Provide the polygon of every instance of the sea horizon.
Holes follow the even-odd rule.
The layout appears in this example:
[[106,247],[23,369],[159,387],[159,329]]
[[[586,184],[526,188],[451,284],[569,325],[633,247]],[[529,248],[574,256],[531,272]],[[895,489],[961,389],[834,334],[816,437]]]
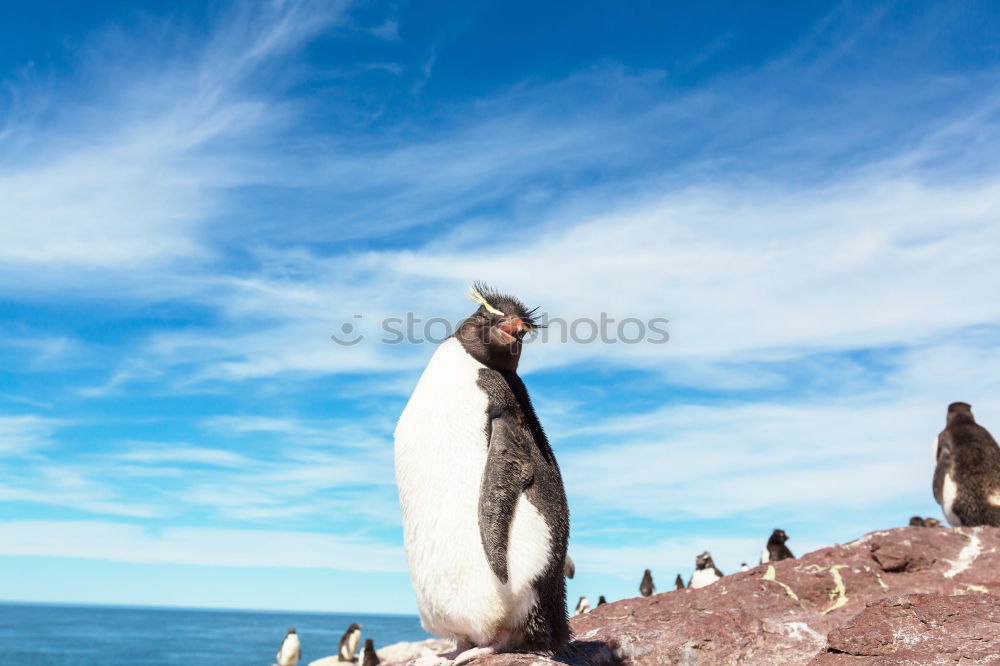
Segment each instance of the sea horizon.
[[164,610],[205,611],[264,613],[297,613],[329,615],[382,616],[419,619],[419,615],[415,613],[375,612],[368,611],[360,612],[333,610],[322,610],[243,607],[211,606],[193,606],[158,604],[138,604],[105,602],[39,601],[11,600],[0,599],[0,606],[9,605],[14,606],[21,605],[92,608],[123,609]]
[[146,666],[178,666],[204,660],[218,666],[270,665],[289,626],[294,626],[302,643],[302,665],[336,653],[340,639],[351,622],[362,624],[362,639],[372,638],[377,649],[402,641],[416,641],[429,638],[416,615],[197,607],[116,605],[110,604],[0,601],[0,650],[14,662],[42,666],[124,666],[138,664]]

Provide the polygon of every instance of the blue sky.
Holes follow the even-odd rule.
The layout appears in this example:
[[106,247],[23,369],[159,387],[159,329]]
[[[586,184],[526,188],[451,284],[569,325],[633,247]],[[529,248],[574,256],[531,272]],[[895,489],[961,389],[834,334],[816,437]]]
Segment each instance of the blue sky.
[[[384,317],[463,318],[472,308],[463,293],[473,279],[487,280],[557,318],[669,318],[668,344],[533,342],[521,368],[563,467],[572,513],[571,552],[579,567],[569,595],[632,597],[647,566],[664,589],[707,548],[726,572],[755,559],[773,527],[785,528],[797,553],[939,512],[930,493],[931,446],[951,400],[969,401],[982,424],[1000,429],[1000,223],[1000,12],[991,2],[807,3],[770,4],[767,13],[743,3],[489,3],[285,2],[136,8],[116,2],[22,4],[0,28],[0,599],[413,613],[392,471],[391,429],[434,346],[379,342]],[[348,321],[366,338],[354,347],[337,346],[329,337]]]

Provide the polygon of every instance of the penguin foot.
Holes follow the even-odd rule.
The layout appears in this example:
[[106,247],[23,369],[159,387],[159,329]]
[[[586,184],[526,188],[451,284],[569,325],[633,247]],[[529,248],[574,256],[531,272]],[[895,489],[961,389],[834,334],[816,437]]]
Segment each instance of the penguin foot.
[[452,664],[454,662],[445,655],[432,655],[418,658],[408,663],[408,666],[446,666]]
[[492,646],[486,647],[475,647],[467,650],[456,656],[453,662],[454,666],[460,666],[479,658],[491,655],[496,653],[496,648]]

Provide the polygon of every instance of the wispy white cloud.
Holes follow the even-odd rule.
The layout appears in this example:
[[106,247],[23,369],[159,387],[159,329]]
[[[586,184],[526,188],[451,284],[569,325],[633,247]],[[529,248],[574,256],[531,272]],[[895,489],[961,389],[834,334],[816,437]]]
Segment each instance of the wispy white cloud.
[[162,515],[163,509],[151,503],[127,497],[112,483],[96,479],[89,468],[39,458],[28,471],[20,471],[13,468],[0,468],[0,501],[29,503],[66,509],[94,514],[146,518]]
[[183,463],[208,465],[222,467],[246,467],[251,461],[247,457],[227,450],[195,446],[149,442],[129,442],[132,450],[118,454],[116,458],[121,461],[140,463]]
[[0,349],[8,349],[11,353],[10,363],[22,363],[30,370],[51,369],[63,367],[74,361],[79,362],[79,357],[85,347],[80,341],[66,335],[53,335],[38,331],[20,330],[0,330]]
[[51,443],[51,436],[60,421],[29,414],[12,416],[6,415],[0,417],[0,458],[32,452],[37,449],[43,448]]
[[170,495],[185,505],[207,508],[221,516],[239,520],[259,521],[283,517],[324,517],[329,525],[360,521],[376,527],[398,524],[398,506],[396,502],[390,446],[379,451],[367,452],[361,451],[339,454],[313,452],[306,450],[285,450],[278,457],[257,461],[255,465],[230,474],[192,475],[183,486],[171,491]]
[[57,126],[38,127],[35,114],[9,119],[7,128],[19,139],[0,145],[5,166],[0,173],[0,233],[3,274],[32,273],[33,281],[20,289],[72,288],[80,278],[93,287],[127,270],[130,280],[117,282],[117,295],[174,291],[170,284],[156,286],[167,267],[183,260],[187,269],[210,258],[213,253],[203,240],[205,222],[221,213],[225,189],[256,182],[266,167],[252,148],[284,128],[288,110],[264,91],[250,92],[248,82],[264,74],[268,65],[336,21],[346,3],[285,2],[234,7],[220,28],[204,44],[176,44],[177,35],[165,26],[145,26],[142,44],[111,35],[105,36],[117,61],[95,49],[90,61],[93,100],[76,104],[73,115],[56,113]]
[[[81,390],[94,400],[148,387],[168,394],[261,385],[290,388],[319,376],[364,375],[342,398],[381,398],[410,390],[431,346],[377,344],[379,320],[409,312],[458,320],[471,308],[461,295],[469,279],[486,278],[557,317],[668,317],[672,337],[668,345],[531,344],[525,353],[524,371],[639,369],[653,389],[693,386],[711,391],[786,390],[784,395],[702,405],[695,396],[655,409],[607,415],[587,395],[565,404],[538,396],[560,453],[578,524],[593,526],[609,513],[635,519],[721,520],[738,512],[877,506],[926,492],[929,441],[938,430],[944,404],[955,398],[985,405],[981,421],[1000,423],[989,407],[999,395],[1000,359],[986,340],[1000,317],[1000,270],[992,254],[1000,244],[1000,179],[994,157],[1000,144],[1000,94],[989,70],[962,77],[894,78],[878,66],[845,83],[836,64],[879,25],[878,15],[848,30],[836,16],[790,54],[755,70],[727,74],[690,90],[673,89],[665,73],[601,66],[547,82],[525,82],[454,108],[426,126],[401,125],[359,136],[299,121],[316,112],[280,96],[303,70],[282,67],[288,54],[340,20],[345,6],[284,2],[238,9],[204,41],[151,45],[173,53],[110,65],[96,56],[94,94],[48,128],[27,112],[9,118],[0,142],[0,219],[0,288],[19,297],[178,305],[209,314],[124,341],[105,381]],[[385,528],[397,522],[388,423],[299,418],[290,411],[214,417],[200,422],[206,444],[126,443],[126,452],[101,450],[77,465],[41,465],[25,477],[3,476],[0,499],[139,518],[185,513],[227,520],[289,524],[321,516],[334,531],[348,522]],[[115,522],[22,522],[0,525],[9,554],[79,554],[122,561],[274,566],[398,567],[398,552],[381,544],[312,534],[167,528],[161,532]],[[647,561],[686,562],[700,547],[693,539],[606,548],[584,539],[578,557],[595,570],[626,575]],[[36,417],[0,418],[0,455],[42,454],[52,427]],[[262,213],[252,196],[260,190],[292,190],[296,206]],[[329,337],[358,313],[367,341],[351,348],[336,346]],[[759,542],[735,537],[712,546],[723,561],[759,551]],[[73,343],[54,335],[30,347],[41,358],[58,359]],[[842,359],[858,350],[892,351],[887,369]],[[413,236],[341,248],[336,242],[404,231]],[[128,501],[127,483],[147,480],[148,502]],[[800,390],[796,373],[827,385],[819,395]],[[382,63],[387,75],[401,75],[400,64]],[[123,37],[124,53],[145,51]],[[390,19],[376,32],[397,35]]]
[[[561,453],[567,484],[578,510],[588,515],[613,510],[627,515],[660,518],[666,512],[674,519],[693,518],[706,519],[781,507],[782,511],[815,511],[832,505],[844,508],[862,508],[926,490],[932,464],[928,444],[940,428],[927,422],[935,414],[934,405],[908,406],[860,403],[810,407],[761,404],[711,407],[685,406],[624,419],[627,432],[601,429],[587,440],[594,443]],[[795,497],[795,508],[788,505],[789,497]]]
[[[385,335],[378,322],[413,311],[425,319],[441,315],[455,322],[469,310],[461,295],[469,279],[487,275],[555,317],[597,319],[603,310],[616,319],[669,317],[671,340],[667,345],[560,344],[554,327],[550,343],[529,345],[524,362],[527,371],[585,361],[653,368],[688,363],[683,382],[703,377],[702,384],[739,383],[733,363],[794,358],[825,351],[916,344],[1000,319],[1000,308],[988,291],[1000,278],[989,250],[1000,242],[1000,232],[992,221],[1000,212],[1000,182],[987,179],[973,185],[932,185],[911,181],[877,181],[802,192],[701,190],[672,194],[632,208],[590,216],[567,226],[565,219],[555,219],[519,240],[501,240],[484,247],[469,247],[462,232],[453,245],[440,240],[422,249],[326,258],[295,252],[284,259],[300,268],[296,281],[265,271],[249,282],[231,283],[217,303],[229,319],[259,322],[234,334],[216,330],[159,334],[149,341],[142,358],[150,367],[194,367],[197,381],[242,380],[290,372],[310,374],[412,370],[427,359],[429,346],[378,344]],[[356,324],[368,339],[353,347],[338,347],[329,337],[345,322]],[[541,266],[545,274],[508,270],[512,266]]]
[[397,572],[405,570],[405,560],[400,546],[353,536],[279,530],[244,530],[178,527],[154,530],[131,524],[96,521],[62,521],[0,521],[0,555],[94,558],[120,562],[185,564],[219,566],[311,568],[330,568],[348,571]]
[[827,391],[807,399],[758,400],[701,405],[684,402],[649,411],[588,419],[585,406],[559,418],[559,426],[553,431],[573,505],[585,521],[604,512],[656,520],[713,520],[735,515],[813,516],[810,538],[819,541],[827,525],[816,517],[831,511],[869,510],[874,518],[878,507],[910,503],[913,512],[933,506],[929,483],[933,470],[932,444],[943,427],[946,404],[956,400],[971,400],[979,422],[994,429],[1000,426],[1000,382],[996,371],[1000,363],[988,338],[977,343],[969,340],[923,346],[895,356],[885,378],[858,392],[839,395]]
[[370,419],[353,418],[349,420],[322,419],[282,418],[258,415],[220,415],[203,420],[201,426],[210,432],[225,436],[241,436],[257,434],[273,435],[290,444],[305,445],[320,445],[343,448],[382,448],[385,443],[384,433],[391,424],[387,422],[372,423]]

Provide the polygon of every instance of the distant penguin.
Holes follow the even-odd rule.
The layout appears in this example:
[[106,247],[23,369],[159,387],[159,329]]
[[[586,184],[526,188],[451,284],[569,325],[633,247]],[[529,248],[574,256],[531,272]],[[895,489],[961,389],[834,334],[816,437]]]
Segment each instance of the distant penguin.
[[775,529],[770,536],[761,556],[761,564],[780,561],[786,559],[793,559],[794,555],[784,544],[789,538],[783,530],[779,529]]
[[740,566],[740,570],[743,572],[749,571],[750,569],[749,565],[745,562],[742,562]]
[[598,607],[607,603],[607,602],[604,595],[600,595],[598,601],[596,605]]
[[648,597],[655,593],[656,589],[651,573],[650,569],[645,569],[639,588],[640,592],[643,597]]
[[682,578],[680,574],[677,574],[675,581],[675,590],[680,590],[685,589],[685,585]]
[[574,578],[575,572],[575,564],[571,557],[567,554],[565,561],[564,570],[564,574],[565,578],[570,579]]
[[591,609],[589,602],[585,596],[580,596],[579,600],[574,612],[574,615],[579,615],[587,612]]
[[933,482],[934,498],[942,506],[945,517],[952,526],[1000,526],[1000,448],[987,430],[976,423],[969,404],[962,402],[951,403],[948,409],[946,427],[939,435],[937,446],[937,462]]
[[695,589],[705,587],[713,583],[722,578],[724,574],[716,567],[709,552],[706,551],[696,557],[696,567],[693,575],[688,584],[688,588]]
[[377,666],[380,662],[375,649],[374,644],[372,639],[366,639],[363,647],[360,661],[362,666]]
[[362,625],[356,623],[352,623],[345,632],[340,640],[338,650],[338,661],[345,662],[351,662],[355,661],[358,647],[360,641]]
[[919,516],[913,516],[909,522],[909,526],[914,527],[939,527],[941,524],[939,520],[934,518],[922,518]]
[[565,583],[569,513],[560,469],[517,370],[524,335],[536,327],[535,310],[528,310],[520,300],[474,284],[469,297],[480,306],[435,351],[401,415],[395,431],[395,469],[403,516],[404,542],[416,600],[424,628],[431,633],[457,641],[457,652],[419,660],[420,666],[454,659],[459,664],[497,651],[563,651],[569,640]]
[[280,645],[276,657],[277,666],[296,666],[300,658],[300,641],[298,636],[294,627],[290,627]]

